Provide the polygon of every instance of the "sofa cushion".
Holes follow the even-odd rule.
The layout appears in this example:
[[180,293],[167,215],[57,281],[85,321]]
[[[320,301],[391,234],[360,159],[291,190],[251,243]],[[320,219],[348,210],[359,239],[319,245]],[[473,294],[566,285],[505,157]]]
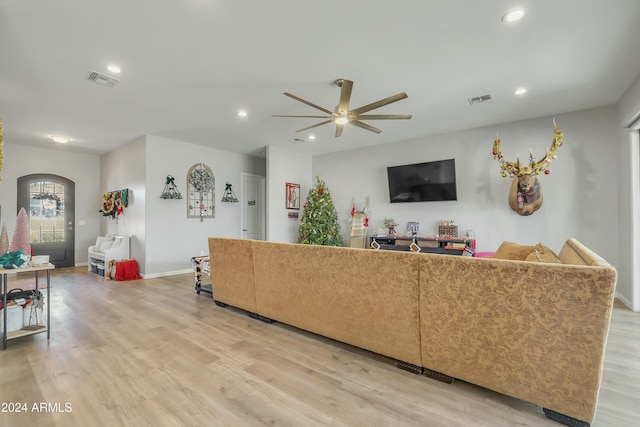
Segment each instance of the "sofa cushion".
[[527,256],[526,261],[538,262],[551,263],[562,263],[559,257],[555,253],[555,252],[541,243],[538,243],[534,248],[532,252]]
[[95,248],[97,249],[101,252],[104,252],[109,249],[113,246],[114,242],[113,240],[105,240],[103,241],[102,241],[99,248]]
[[98,236],[96,240],[96,242],[94,246],[95,250],[99,251],[103,242],[108,241],[112,243],[113,241],[113,236],[111,235],[107,235],[105,236]]
[[535,246],[529,245],[524,245],[512,242],[504,241],[497,250],[493,257],[498,259],[519,260],[526,260],[529,255],[535,250]]

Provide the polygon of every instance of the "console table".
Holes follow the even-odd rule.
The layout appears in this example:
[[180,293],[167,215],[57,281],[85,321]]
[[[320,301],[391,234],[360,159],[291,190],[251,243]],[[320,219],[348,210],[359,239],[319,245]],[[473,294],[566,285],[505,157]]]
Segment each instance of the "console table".
[[[475,239],[467,239],[453,238],[441,236],[435,237],[424,237],[416,236],[415,240],[417,244],[421,248],[421,252],[435,253],[453,255],[462,255],[466,246],[470,249],[475,249]],[[388,235],[386,236],[370,236],[369,248],[374,241],[380,245],[380,249],[387,250],[409,251],[414,238],[411,236],[396,236]]]
[[[4,269],[0,267],[0,272],[1,290],[3,294],[2,302],[3,304],[3,317],[2,344],[3,350],[6,349],[7,341],[13,339],[40,333],[47,332],[47,339],[50,339],[50,271],[56,267],[49,262],[48,264],[38,265],[29,267],[13,269]],[[38,291],[39,285],[39,272],[46,271],[47,291],[46,301],[47,321],[45,325],[37,329],[22,329],[15,331],[7,332],[8,321],[7,316],[7,310],[8,276],[14,274],[31,272],[35,272],[35,290]]]

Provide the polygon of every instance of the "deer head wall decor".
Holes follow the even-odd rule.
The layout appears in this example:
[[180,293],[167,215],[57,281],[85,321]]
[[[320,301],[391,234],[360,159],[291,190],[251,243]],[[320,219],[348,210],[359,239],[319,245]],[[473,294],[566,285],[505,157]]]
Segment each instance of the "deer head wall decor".
[[557,158],[556,153],[558,149],[562,146],[563,136],[562,132],[558,129],[554,120],[554,132],[552,144],[547,150],[545,155],[536,162],[530,149],[529,161],[529,165],[521,165],[519,159],[515,162],[509,162],[505,160],[501,152],[500,144],[500,140],[497,135],[493,145],[493,157],[500,163],[501,173],[503,177],[508,177],[513,178],[509,196],[509,203],[512,209],[521,216],[527,216],[532,214],[539,209],[543,201],[543,197],[541,187],[539,183],[538,176],[540,173],[549,174],[548,168],[552,160]]

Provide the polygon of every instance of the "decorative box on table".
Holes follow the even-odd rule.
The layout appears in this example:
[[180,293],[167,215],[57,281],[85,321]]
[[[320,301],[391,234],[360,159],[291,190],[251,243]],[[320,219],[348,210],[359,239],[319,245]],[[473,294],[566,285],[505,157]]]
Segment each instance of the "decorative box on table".
[[439,225],[438,230],[438,235],[441,236],[457,238],[458,234],[458,226],[454,225]]

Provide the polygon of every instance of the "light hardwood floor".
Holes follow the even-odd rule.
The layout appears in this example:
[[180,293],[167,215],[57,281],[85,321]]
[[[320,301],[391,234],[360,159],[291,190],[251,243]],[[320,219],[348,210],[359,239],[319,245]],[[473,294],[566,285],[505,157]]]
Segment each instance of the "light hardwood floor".
[[[51,341],[42,334],[10,341],[7,350],[0,352],[0,401],[6,411],[27,404],[26,413],[0,413],[0,426],[279,426],[558,426],[562,425],[543,417],[542,408],[459,381],[450,385],[397,369],[390,359],[281,324],[267,324],[251,318],[238,310],[218,308],[209,296],[195,294],[192,274],[127,282],[105,281],[81,268],[55,270],[52,275],[51,304]],[[595,427],[640,426],[640,313],[634,313],[616,303],[610,333]],[[29,278],[10,278],[9,287],[27,284]],[[55,412],[37,412],[42,402]]]

